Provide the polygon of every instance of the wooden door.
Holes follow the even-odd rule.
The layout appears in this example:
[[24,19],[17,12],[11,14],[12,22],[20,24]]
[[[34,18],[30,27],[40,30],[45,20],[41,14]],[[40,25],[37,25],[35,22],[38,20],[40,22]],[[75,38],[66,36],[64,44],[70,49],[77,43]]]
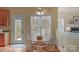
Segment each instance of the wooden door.
[[0,10],[0,26],[7,26],[9,22],[9,11],[7,10]]
[[6,46],[5,45],[5,40],[4,37],[5,39],[4,33],[0,33],[0,47]]

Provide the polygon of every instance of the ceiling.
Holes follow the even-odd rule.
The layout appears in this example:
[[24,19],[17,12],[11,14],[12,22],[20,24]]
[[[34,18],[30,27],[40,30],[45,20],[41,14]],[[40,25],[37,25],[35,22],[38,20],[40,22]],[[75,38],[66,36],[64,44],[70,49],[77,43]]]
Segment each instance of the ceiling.
[[58,12],[79,12],[79,7],[60,7],[59,9],[58,7]]

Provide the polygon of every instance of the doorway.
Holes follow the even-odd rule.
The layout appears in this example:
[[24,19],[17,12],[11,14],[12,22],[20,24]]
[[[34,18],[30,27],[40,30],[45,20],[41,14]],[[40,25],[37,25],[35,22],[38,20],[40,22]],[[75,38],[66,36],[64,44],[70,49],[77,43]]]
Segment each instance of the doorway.
[[[22,47],[24,44],[24,38],[23,40],[24,35],[22,34],[24,34],[23,30],[24,32],[23,25],[23,21],[24,17],[20,15],[21,16],[17,15],[16,15],[11,18],[13,18],[12,21],[12,38],[11,43],[14,44],[18,44],[20,45],[16,45]],[[12,46],[15,47],[16,47],[16,46]],[[23,44],[23,45],[22,46],[22,44]]]

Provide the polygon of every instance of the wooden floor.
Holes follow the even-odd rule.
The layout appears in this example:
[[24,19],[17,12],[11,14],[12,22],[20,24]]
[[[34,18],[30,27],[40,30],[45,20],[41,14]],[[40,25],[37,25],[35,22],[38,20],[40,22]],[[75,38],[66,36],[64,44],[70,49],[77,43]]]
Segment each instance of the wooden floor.
[[[13,45],[9,45],[6,47],[0,47],[0,52],[24,52],[25,50],[25,48],[24,48],[20,47],[22,48],[18,47],[20,48],[14,47]],[[17,46],[16,44],[15,46]]]
[[10,45],[6,47],[0,47],[0,52],[59,52],[59,49],[55,46],[45,46],[40,49],[40,50],[34,47],[33,47],[21,48],[23,47],[19,48],[15,47],[16,48],[12,47],[12,45]]

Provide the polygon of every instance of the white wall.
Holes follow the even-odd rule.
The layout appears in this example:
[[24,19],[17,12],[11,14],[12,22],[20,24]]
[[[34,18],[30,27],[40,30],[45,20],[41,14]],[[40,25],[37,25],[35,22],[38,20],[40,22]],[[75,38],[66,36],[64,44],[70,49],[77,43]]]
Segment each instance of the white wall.
[[57,45],[60,50],[60,51],[69,52],[79,52],[79,34],[75,33],[65,32],[57,31],[56,33],[57,41]]
[[[72,21],[73,21],[73,16],[79,16],[79,8],[61,8],[63,9],[59,8],[58,15],[59,16],[58,19],[63,17],[64,23],[64,30],[65,32],[60,31],[56,32],[57,45],[61,51],[79,51],[79,34],[75,33],[73,33],[67,32],[66,27],[73,27],[71,26],[75,27],[79,27],[79,24],[69,24],[70,19]],[[74,22],[72,22],[72,23],[73,23]],[[64,50],[64,48],[65,48],[65,49]]]
[[66,27],[71,26],[79,26],[79,24],[69,24],[69,21],[73,21],[73,16],[79,16],[79,12],[60,12],[60,16],[58,17],[63,17],[64,23],[64,31],[66,31]]

